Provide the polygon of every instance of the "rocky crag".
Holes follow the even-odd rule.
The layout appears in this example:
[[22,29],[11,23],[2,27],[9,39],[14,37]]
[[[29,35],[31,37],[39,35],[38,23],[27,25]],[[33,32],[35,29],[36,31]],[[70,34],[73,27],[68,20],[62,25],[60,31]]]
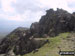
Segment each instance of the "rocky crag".
[[29,29],[27,28],[20,27],[16,29],[12,32],[9,34],[4,38],[0,41],[0,54],[9,54],[12,49],[12,52],[16,55],[20,55],[18,54],[22,55],[27,53],[32,52],[32,51],[37,49],[44,45],[46,43],[50,41],[46,40],[36,40],[35,38],[41,37],[40,38],[42,37],[55,36],[56,36],[60,33],[67,32],[75,31],[75,13],[71,13],[73,14],[66,12],[68,11],[66,11],[62,9],[57,9],[57,11],[55,11],[52,9],[45,11],[47,12],[46,15],[42,16],[39,22],[36,22],[32,23],[32,24]]
[[32,23],[31,28],[29,28],[33,31],[31,31],[35,36],[34,32],[35,33],[40,36],[43,36],[44,34],[50,36],[55,36],[59,34],[60,33],[74,31],[75,29],[75,13],[72,14],[67,12],[68,11],[66,11],[62,9],[57,9],[57,11],[55,11],[52,9],[49,10],[48,9],[46,15],[42,16],[39,22]]

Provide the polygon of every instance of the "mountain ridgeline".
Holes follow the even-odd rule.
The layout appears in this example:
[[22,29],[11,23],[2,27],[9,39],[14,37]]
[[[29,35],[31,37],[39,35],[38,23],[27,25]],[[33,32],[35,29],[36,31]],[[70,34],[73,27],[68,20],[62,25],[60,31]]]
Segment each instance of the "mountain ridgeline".
[[75,13],[71,13],[73,14],[66,12],[68,11],[66,11],[62,9],[58,9],[55,11],[52,9],[45,11],[47,12],[46,15],[42,16],[39,22],[36,22],[32,23],[32,24],[29,29],[27,28],[20,27],[16,29],[12,32],[9,34],[4,38],[0,41],[0,54],[4,54],[8,56],[9,53],[9,56],[11,56],[11,50],[14,54],[15,55],[20,55],[18,54],[22,55],[33,51],[34,50],[35,50],[41,47],[46,43],[48,42],[49,44],[49,41],[47,39],[43,40],[39,40],[36,38],[44,38],[50,36],[48,37],[52,37],[56,36],[61,33],[75,31]]

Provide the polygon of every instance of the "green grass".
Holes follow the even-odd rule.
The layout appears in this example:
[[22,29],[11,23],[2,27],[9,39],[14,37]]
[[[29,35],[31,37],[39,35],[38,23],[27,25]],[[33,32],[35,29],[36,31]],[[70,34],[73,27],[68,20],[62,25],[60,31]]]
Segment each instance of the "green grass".
[[59,52],[58,46],[60,46],[64,37],[65,40],[69,34],[70,33],[64,33],[60,34],[58,36],[54,37],[46,38],[49,39],[50,43],[45,44],[43,47],[39,48],[39,51],[35,53],[32,52],[24,55],[25,56],[61,56],[57,53]]

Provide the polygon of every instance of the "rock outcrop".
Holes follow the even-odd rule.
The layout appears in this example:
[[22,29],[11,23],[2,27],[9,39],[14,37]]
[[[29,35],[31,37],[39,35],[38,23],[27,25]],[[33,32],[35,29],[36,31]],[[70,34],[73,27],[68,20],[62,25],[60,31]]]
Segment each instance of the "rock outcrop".
[[[31,24],[34,26],[34,30],[37,29],[36,31],[37,31],[36,33],[39,34],[40,36],[43,36],[44,34],[47,34],[48,36],[55,36],[58,35],[59,33],[62,33],[62,32],[70,32],[70,31],[74,31],[75,30],[75,22],[74,21],[75,21],[75,13],[72,14],[71,13],[69,13],[66,11],[62,9],[57,9],[57,11],[54,11],[53,9],[47,10],[47,13],[46,13],[47,14],[41,17],[40,21],[38,22],[38,25],[35,26],[34,24],[36,24],[36,23]],[[37,26],[37,27],[36,26]],[[38,29],[37,29],[38,28]]]

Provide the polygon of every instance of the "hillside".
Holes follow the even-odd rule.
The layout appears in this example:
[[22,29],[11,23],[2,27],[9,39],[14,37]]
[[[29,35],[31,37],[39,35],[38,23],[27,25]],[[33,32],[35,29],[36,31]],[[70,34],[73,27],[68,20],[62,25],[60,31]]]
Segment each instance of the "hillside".
[[[61,47],[61,50],[64,51],[73,51],[75,49],[73,48],[75,45],[75,33],[71,32],[73,33],[66,32],[68,33],[62,33],[55,37],[47,38],[48,40],[49,38],[50,43],[46,43],[43,47],[39,48],[37,52],[33,53],[35,51],[33,51],[30,53],[23,55],[24,56],[60,56],[59,53],[59,48],[57,47]],[[46,38],[38,38],[36,39],[40,39],[44,40]],[[19,56],[18,54],[17,56]],[[3,56],[3,55],[2,54],[2,56]]]
[[50,42],[50,43],[45,44],[44,46],[40,48],[38,52],[34,53],[32,52],[25,55],[23,56],[60,56],[59,53],[59,48],[57,47],[60,47],[62,51],[74,51],[74,48],[72,47],[75,47],[75,33],[61,33],[63,34],[58,34],[60,35],[53,38],[48,38]]

